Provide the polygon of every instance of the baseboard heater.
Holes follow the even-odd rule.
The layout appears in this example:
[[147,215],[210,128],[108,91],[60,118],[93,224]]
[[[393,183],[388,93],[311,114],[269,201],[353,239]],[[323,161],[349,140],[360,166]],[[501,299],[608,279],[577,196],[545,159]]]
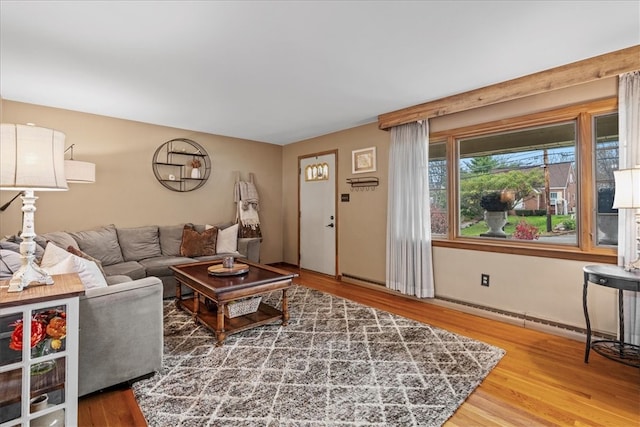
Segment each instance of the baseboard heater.
[[[437,296],[432,299],[415,299],[428,303],[436,304],[459,310],[468,313],[521,326],[525,328],[534,329],[578,340],[584,340],[586,333],[586,328],[582,328],[532,316],[525,314],[517,313],[468,302],[446,297]],[[345,273],[342,273],[342,277],[369,284],[385,286],[385,283]],[[592,330],[592,336],[603,339],[612,340],[616,339],[615,335]]]
[[[480,312],[485,312],[488,317],[520,325],[526,328],[534,329],[580,340],[583,340],[586,335],[586,328],[579,327],[519,313],[512,312],[495,308],[467,302],[445,297],[436,296],[434,303],[442,302],[449,306],[464,307],[468,307],[472,310],[459,309],[463,311],[483,316]],[[616,336],[608,333],[592,330],[592,336],[604,339],[615,340]]]

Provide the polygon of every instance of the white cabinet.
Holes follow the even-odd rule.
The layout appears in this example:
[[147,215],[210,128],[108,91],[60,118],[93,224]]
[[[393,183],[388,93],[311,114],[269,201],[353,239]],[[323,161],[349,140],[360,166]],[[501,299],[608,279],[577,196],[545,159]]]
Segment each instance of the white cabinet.
[[55,425],[77,426],[78,352],[79,328],[79,296],[84,294],[84,287],[76,273],[53,276],[54,285],[30,286],[21,292],[7,293],[8,281],[0,282],[0,427],[49,425],[56,420]]

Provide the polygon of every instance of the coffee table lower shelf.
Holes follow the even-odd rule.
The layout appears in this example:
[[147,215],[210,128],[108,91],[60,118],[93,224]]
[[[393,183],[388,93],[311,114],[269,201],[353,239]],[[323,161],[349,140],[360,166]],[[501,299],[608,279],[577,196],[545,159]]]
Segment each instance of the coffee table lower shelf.
[[279,320],[286,324],[286,322],[283,316],[283,312],[267,304],[261,302],[256,312],[232,318],[224,316],[222,330],[217,330],[218,316],[215,303],[209,304],[213,309],[208,309],[204,302],[200,301],[198,305],[197,314],[194,306],[195,298],[190,298],[177,300],[178,306],[192,315],[195,321],[202,324],[216,334],[218,345],[222,345],[226,336],[244,331],[258,326],[275,322]]

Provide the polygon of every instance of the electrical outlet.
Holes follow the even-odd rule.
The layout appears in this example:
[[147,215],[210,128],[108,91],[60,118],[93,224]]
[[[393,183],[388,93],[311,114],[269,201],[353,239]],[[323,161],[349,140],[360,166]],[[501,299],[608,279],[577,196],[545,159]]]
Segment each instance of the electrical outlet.
[[488,287],[490,283],[490,276],[487,274],[481,274],[481,286],[485,286]]

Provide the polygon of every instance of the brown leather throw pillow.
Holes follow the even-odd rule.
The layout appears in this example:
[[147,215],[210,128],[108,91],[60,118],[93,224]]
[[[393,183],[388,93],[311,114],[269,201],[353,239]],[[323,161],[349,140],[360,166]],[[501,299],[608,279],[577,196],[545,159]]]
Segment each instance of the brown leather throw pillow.
[[216,254],[216,243],[218,230],[216,227],[206,230],[201,233],[197,232],[191,225],[185,225],[183,231],[182,239],[180,249],[180,255],[187,257],[210,256]]

